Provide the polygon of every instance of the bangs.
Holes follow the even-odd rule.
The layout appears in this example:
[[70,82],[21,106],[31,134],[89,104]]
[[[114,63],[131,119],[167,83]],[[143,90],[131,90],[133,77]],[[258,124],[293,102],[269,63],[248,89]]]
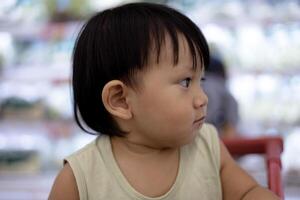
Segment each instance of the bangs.
[[[171,47],[173,51],[173,63],[175,67],[178,64],[179,56],[179,40],[183,38],[187,42],[189,50],[192,60],[192,69],[195,70],[200,66],[200,68],[204,68],[209,65],[209,61],[205,60],[206,56],[203,55],[201,43],[197,43],[189,34],[185,34],[185,32],[180,32],[177,27],[173,26],[167,27],[164,25],[159,24],[158,26],[151,27],[150,35],[149,35],[151,43],[152,47],[148,48],[148,53],[146,51],[144,55],[140,55],[144,58],[142,61],[142,65],[147,65],[150,56],[156,57],[156,63],[160,63],[161,54],[161,50],[166,44],[166,37],[170,37]],[[156,55],[151,55],[149,51],[152,51]]]
[[174,9],[162,7],[161,5],[152,4],[150,9],[149,4],[145,3],[138,8],[133,4],[129,4],[110,10],[110,15],[114,15],[114,18],[111,18],[105,23],[111,30],[109,35],[115,38],[114,44],[110,45],[111,48],[115,48],[116,56],[116,62],[114,66],[118,68],[120,64],[128,69],[127,73],[122,74],[126,76],[117,77],[134,86],[134,78],[137,70],[143,70],[147,65],[150,57],[156,57],[156,61],[158,64],[160,56],[161,49],[164,45],[166,37],[170,36],[170,39],[173,50],[173,61],[175,66],[178,62],[179,50],[179,40],[181,35],[186,39],[192,58],[193,69],[195,70],[197,66],[206,67],[209,65],[209,51],[207,43],[203,35],[200,30],[191,20]]

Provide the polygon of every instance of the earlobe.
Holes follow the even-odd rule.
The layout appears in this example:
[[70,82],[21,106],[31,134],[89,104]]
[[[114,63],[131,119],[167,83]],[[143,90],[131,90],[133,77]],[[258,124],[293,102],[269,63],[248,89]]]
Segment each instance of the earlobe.
[[133,116],[132,115],[130,107],[127,102],[128,88],[122,81],[116,80],[112,80],[107,83],[104,87],[102,91],[102,101],[107,111],[113,115],[114,116],[123,119],[129,119]]

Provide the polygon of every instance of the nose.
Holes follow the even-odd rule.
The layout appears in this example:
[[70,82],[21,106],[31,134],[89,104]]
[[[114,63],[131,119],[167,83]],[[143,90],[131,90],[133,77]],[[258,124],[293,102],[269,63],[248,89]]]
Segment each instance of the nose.
[[194,107],[197,108],[207,106],[208,102],[208,98],[207,96],[201,87],[196,89],[198,89],[198,91],[196,91],[196,94],[194,98]]

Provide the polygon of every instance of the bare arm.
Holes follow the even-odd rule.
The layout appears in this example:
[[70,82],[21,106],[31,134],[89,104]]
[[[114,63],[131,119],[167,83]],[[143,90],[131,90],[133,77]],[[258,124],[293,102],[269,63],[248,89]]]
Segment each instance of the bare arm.
[[75,178],[72,170],[69,164],[67,162],[56,178],[53,185],[48,199],[51,200],[79,200],[79,194]]
[[223,195],[223,200],[253,200],[279,200],[279,198],[269,190],[262,187],[249,175],[240,167],[236,163],[229,153],[224,144],[220,141],[221,151],[221,176]]

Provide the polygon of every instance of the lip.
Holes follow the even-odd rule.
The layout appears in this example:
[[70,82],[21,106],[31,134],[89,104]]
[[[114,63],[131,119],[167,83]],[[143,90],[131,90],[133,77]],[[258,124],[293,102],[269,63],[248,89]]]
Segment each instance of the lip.
[[206,116],[204,116],[194,121],[194,123],[203,123],[205,120]]

